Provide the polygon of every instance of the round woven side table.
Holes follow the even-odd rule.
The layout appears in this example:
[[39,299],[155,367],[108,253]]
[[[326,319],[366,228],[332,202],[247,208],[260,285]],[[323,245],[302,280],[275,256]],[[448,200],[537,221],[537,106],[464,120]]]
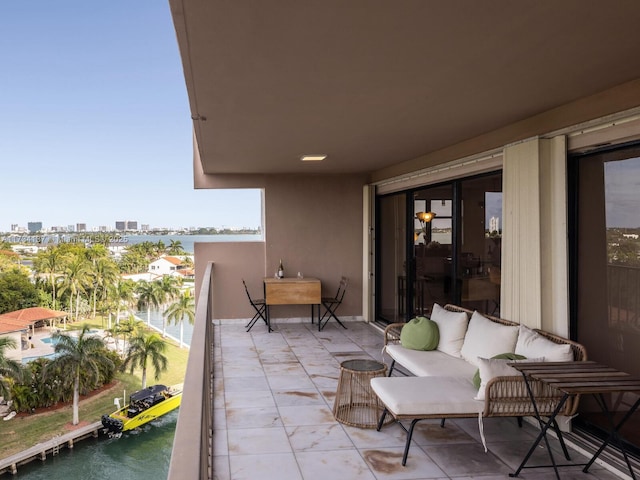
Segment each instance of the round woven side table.
[[[340,374],[333,411],[336,420],[346,425],[363,428],[376,428],[384,407],[370,386],[370,379],[372,378],[386,375],[386,365],[378,361],[364,359],[342,361],[340,368]],[[392,421],[390,414],[385,423]]]

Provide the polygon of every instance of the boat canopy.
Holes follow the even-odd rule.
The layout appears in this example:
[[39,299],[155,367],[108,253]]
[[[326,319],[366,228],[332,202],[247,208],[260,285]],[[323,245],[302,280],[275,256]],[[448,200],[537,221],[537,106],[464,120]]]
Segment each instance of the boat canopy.
[[157,394],[167,390],[167,386],[158,384],[157,385],[150,386],[145,389],[135,392],[130,396],[130,403],[138,402],[146,399],[150,397],[154,397]]

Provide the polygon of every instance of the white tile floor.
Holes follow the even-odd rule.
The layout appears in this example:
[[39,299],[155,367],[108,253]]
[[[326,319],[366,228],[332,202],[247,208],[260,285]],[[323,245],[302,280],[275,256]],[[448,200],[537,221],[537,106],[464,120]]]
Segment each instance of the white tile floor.
[[[536,430],[528,424],[519,429],[515,419],[485,419],[484,426],[489,451],[485,453],[480,442],[477,419],[448,420],[444,429],[436,422],[421,421],[416,428],[406,467],[400,465],[406,434],[395,422],[379,431],[345,426],[334,419],[332,412],[341,361],[354,358],[372,358],[380,361],[383,340],[381,331],[365,323],[349,322],[346,330],[331,321],[321,333],[309,323],[276,324],[274,332],[268,334],[264,325],[257,325],[247,334],[241,322],[223,322],[216,325],[214,426],[215,478],[221,480],[258,479],[262,480],[443,479],[448,478],[489,480],[508,477],[517,467],[535,437]],[[617,476],[596,465],[585,475],[578,467],[562,468],[562,479],[613,479]],[[519,475],[524,479],[552,479],[556,476],[551,468],[526,469]],[[545,450],[539,447],[528,464],[547,464],[549,459]],[[584,464],[584,457],[572,451],[572,460]]]

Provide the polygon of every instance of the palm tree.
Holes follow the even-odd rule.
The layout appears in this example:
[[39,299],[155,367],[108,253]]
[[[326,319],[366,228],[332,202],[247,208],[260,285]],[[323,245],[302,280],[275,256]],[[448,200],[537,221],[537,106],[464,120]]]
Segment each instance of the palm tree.
[[76,256],[67,266],[60,291],[61,293],[68,291],[70,295],[70,316],[72,319],[74,308],[73,309],[74,296],[76,306],[75,313],[76,321],[78,320],[79,312],[80,294],[86,292],[86,289],[89,285],[90,275],[89,262],[83,256]]
[[103,255],[103,251],[107,250],[101,245],[95,245],[88,251],[89,257],[93,257],[92,263],[93,267],[90,272],[93,282],[93,319],[96,315],[96,307],[99,296],[101,301],[106,300],[108,289],[108,285],[112,284],[118,279],[118,268],[114,261]]
[[139,310],[147,309],[147,325],[150,326],[150,312],[152,307],[159,307],[163,294],[160,283],[156,281],[152,282],[147,282],[143,280],[138,282],[135,289],[138,296],[137,306]]
[[[161,280],[158,281],[160,285],[161,295],[160,304],[163,305],[173,301],[175,299],[180,295],[180,290],[179,286],[180,280],[175,277],[168,275],[164,275]],[[162,337],[166,337],[166,323],[163,315]]]
[[0,395],[6,398],[10,398],[10,387],[8,379],[21,380],[23,375],[23,369],[21,364],[15,360],[6,357],[6,350],[17,348],[17,343],[13,338],[2,336],[4,337],[0,337]]
[[131,374],[136,367],[142,368],[142,389],[146,388],[147,376],[147,367],[150,360],[155,373],[155,379],[157,380],[162,372],[166,371],[168,366],[168,361],[164,353],[166,349],[166,344],[157,333],[150,333],[140,330],[130,340],[125,359],[121,368],[124,372],[128,367]]
[[162,255],[166,250],[166,246],[162,240],[157,240],[159,241],[154,244],[153,245],[153,257],[157,258],[158,257]]
[[139,320],[131,313],[127,319],[128,320],[123,321],[118,324],[118,332],[123,335],[123,345],[127,346],[127,342],[133,336],[141,329],[143,323]]
[[114,297],[117,304],[117,309],[116,324],[119,323],[120,313],[122,307],[124,306],[126,311],[128,312],[134,297],[134,293],[135,283],[130,280],[119,279],[116,283],[112,285]]
[[168,321],[180,325],[180,346],[182,349],[184,345],[183,340],[183,333],[184,319],[186,317],[191,325],[193,325],[195,320],[195,301],[191,294],[191,290],[185,290],[182,296],[174,303],[170,305],[164,313]]
[[170,244],[167,248],[166,250],[168,255],[180,255],[185,253],[184,249],[180,240],[170,240]]
[[79,421],[79,408],[80,380],[81,374],[95,383],[100,379],[100,365],[111,366],[112,362],[104,353],[106,348],[104,342],[101,338],[89,335],[90,325],[84,324],[77,338],[65,333],[55,333],[51,336],[55,343],[55,353],[59,355],[51,362],[52,368],[59,367],[62,371],[67,372],[67,380],[73,384],[73,425],[77,425]]
[[44,251],[39,252],[34,262],[34,269],[39,273],[48,274],[52,292],[52,308],[56,310],[56,301],[57,297],[56,286],[56,278],[64,269],[69,258],[57,247],[49,247]]

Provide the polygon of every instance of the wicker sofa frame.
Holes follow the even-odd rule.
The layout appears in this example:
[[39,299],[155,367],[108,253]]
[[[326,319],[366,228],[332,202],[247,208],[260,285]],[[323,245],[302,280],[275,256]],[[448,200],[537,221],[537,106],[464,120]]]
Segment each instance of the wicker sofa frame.
[[[515,417],[534,416],[535,412],[522,376],[496,377],[489,381],[486,388],[483,417]],[[551,414],[557,406],[562,397],[561,393],[557,390],[536,380],[529,380],[530,384],[540,415],[547,416]],[[578,343],[551,333],[536,329],[535,331],[547,339],[558,344],[567,344],[571,346],[575,361],[587,361],[587,353],[585,347]],[[400,343],[400,332],[405,323],[394,323],[387,326],[384,333],[384,345]],[[442,413],[432,414],[426,413],[418,419],[441,418],[467,418],[477,416],[477,413],[443,415]],[[576,412],[579,400],[579,395],[566,402],[560,414],[570,416]],[[517,326],[520,324],[490,315],[482,314],[488,319],[496,323],[511,326]],[[443,308],[452,312],[465,312],[470,319],[473,311],[454,305],[448,304]],[[395,420],[416,420],[416,414],[408,417],[397,416]],[[395,359],[390,369],[394,367]]]

